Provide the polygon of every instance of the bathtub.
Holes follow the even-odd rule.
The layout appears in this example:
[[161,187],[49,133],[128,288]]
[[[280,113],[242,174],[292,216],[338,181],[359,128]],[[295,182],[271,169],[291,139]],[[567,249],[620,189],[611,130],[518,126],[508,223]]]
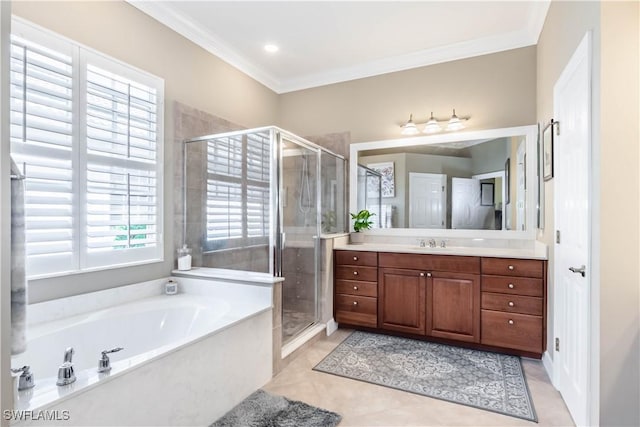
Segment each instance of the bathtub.
[[[33,305],[29,307],[28,351],[12,358],[12,367],[30,365],[36,381],[36,388],[17,393],[15,406],[18,411],[41,412],[55,415],[66,414],[57,421],[63,425],[208,425],[256,389],[268,382],[272,375],[272,289],[269,285],[209,279],[177,277],[180,289],[179,295],[167,296],[162,293],[167,278]],[[73,360],[77,381],[67,386],[56,386],[57,371],[67,347],[74,347]],[[98,374],[97,369],[101,351],[124,346],[122,351],[110,354],[112,369],[109,373]],[[51,425],[52,421],[27,421],[17,425]]]

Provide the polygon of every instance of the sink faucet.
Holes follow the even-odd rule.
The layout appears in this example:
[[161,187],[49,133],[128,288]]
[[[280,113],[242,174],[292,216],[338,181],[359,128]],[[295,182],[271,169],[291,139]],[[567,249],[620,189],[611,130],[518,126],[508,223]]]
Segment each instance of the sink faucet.
[[430,238],[432,239],[429,239],[428,243],[430,248],[435,248],[437,244],[436,245],[436,240],[434,238]]
[[70,384],[76,381],[76,379],[73,366],[72,359],[74,352],[74,348],[70,347],[65,350],[64,356],[64,360],[63,364],[59,367],[58,374],[58,379],[56,383],[58,386],[62,386]]

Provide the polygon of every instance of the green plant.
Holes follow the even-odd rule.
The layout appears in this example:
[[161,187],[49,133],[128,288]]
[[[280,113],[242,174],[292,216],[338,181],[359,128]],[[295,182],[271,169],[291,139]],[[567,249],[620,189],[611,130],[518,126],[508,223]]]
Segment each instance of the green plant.
[[354,221],[354,231],[357,232],[364,230],[370,229],[373,223],[369,219],[376,214],[374,214],[365,209],[363,209],[356,214],[350,213],[351,217]]

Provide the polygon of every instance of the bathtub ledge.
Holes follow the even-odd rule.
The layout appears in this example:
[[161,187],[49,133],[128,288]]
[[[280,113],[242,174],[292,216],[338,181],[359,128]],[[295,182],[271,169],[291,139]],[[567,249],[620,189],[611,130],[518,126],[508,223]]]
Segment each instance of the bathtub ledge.
[[276,283],[284,281],[284,277],[275,277],[268,273],[251,272],[239,270],[222,269],[218,268],[196,267],[189,270],[173,270],[171,275],[178,277],[191,277],[205,279],[217,279],[227,281],[244,283],[267,286],[271,286]]

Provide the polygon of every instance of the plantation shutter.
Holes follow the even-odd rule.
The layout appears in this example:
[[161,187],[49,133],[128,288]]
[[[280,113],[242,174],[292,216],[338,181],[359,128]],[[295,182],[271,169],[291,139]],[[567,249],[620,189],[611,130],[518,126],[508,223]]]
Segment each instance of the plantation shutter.
[[77,259],[75,255],[74,206],[76,202],[74,180],[73,99],[74,95],[72,57],[69,46],[54,50],[14,35],[11,39],[10,82],[10,135],[12,158],[25,173],[25,200],[26,268],[30,276],[78,269]]
[[86,67],[86,235],[87,263],[92,267],[111,264],[126,250],[128,259],[134,261],[148,258],[159,251],[159,227],[157,162],[158,98],[156,89],[94,64],[89,56]]
[[205,249],[210,250],[233,248],[267,243],[269,234],[270,208],[270,143],[269,134],[263,135],[241,135],[219,138],[207,142],[207,175],[206,240]]

